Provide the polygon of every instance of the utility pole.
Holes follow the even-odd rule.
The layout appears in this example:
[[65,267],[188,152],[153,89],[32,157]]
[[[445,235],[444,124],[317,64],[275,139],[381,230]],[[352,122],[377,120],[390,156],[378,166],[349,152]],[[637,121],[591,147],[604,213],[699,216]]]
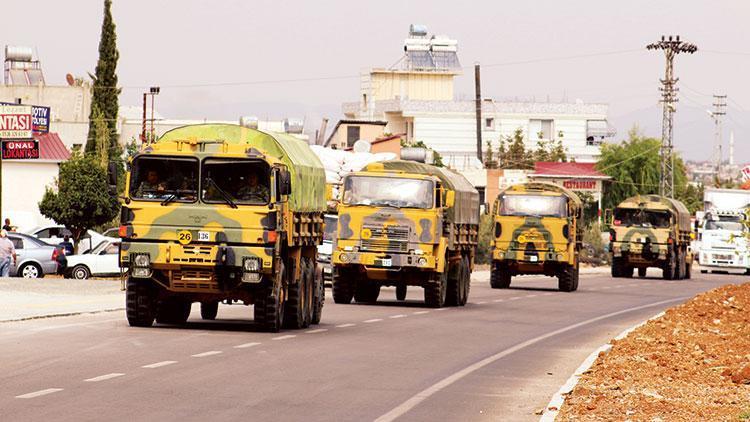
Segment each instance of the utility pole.
[[476,152],[478,160],[483,164],[482,151],[482,111],[481,88],[480,67],[480,63],[475,63],[475,90],[476,98],[475,96],[476,118],[476,136],[477,148]]
[[722,131],[723,116],[726,115],[727,97],[726,95],[713,95],[713,103],[714,109],[710,113],[714,120],[715,126],[716,171],[717,179],[720,183],[721,177],[721,170],[723,158],[722,145],[723,144],[722,140],[723,136]]
[[674,198],[674,166],[673,143],[673,115],[676,110],[678,88],[675,87],[679,79],[674,77],[673,59],[676,55],[682,53],[693,53],[697,50],[697,46],[680,40],[680,36],[670,36],[662,36],[660,41],[645,46],[649,50],[661,50],[665,53],[666,62],[665,77],[661,81],[662,85],[660,89],[662,97],[660,101],[663,105],[662,142],[660,150],[661,166],[659,195]]

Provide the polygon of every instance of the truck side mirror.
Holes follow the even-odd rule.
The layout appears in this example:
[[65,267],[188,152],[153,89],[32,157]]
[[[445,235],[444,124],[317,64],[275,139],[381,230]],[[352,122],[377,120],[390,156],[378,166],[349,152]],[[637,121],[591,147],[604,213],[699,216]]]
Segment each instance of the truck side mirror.
[[612,225],[613,221],[613,213],[611,209],[605,209],[604,217],[606,226],[607,225]]
[[277,186],[278,192],[282,195],[287,195],[291,194],[291,179],[290,172],[285,169],[281,169],[277,174]]
[[445,207],[449,208],[454,206],[455,202],[455,191],[451,190],[450,190],[446,192],[445,201]]
[[117,183],[118,169],[117,163],[113,162],[109,162],[107,169],[107,177],[109,190],[111,194],[116,194],[117,190]]

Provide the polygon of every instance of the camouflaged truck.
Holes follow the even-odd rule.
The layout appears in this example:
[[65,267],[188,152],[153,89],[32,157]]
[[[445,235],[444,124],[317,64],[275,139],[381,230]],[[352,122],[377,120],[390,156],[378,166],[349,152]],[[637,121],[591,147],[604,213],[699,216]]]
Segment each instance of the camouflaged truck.
[[579,253],[582,243],[582,202],[574,192],[555,184],[538,182],[533,182],[510,186],[499,194],[493,206],[493,221],[494,241],[492,247],[491,287],[497,289],[510,287],[512,276],[527,274],[540,274],[557,277],[559,290],[569,292],[577,290],[579,279]]
[[479,216],[479,197],[477,192],[463,176],[449,170],[418,162],[397,160],[369,164],[362,171],[349,174],[344,178],[341,199],[338,209],[338,224],[333,251],[333,298],[336,303],[350,303],[353,297],[357,302],[375,302],[382,286],[396,286],[396,300],[403,301],[407,296],[407,286],[423,287],[427,306],[464,305],[468,298],[471,274],[477,243]]
[[266,133],[235,125],[205,124],[180,127],[167,132],[156,142],[141,149],[129,163],[121,217],[121,267],[127,268],[126,293],[127,319],[132,326],[152,326],[154,319],[159,323],[182,324],[187,320],[193,302],[200,302],[203,319],[215,319],[219,302],[253,304],[255,321],[268,331],[277,332],[281,327],[300,328],[320,322],[324,297],[323,281],[316,277],[316,247],[322,240],[325,205],[325,179],[323,167],[306,143],[284,134]]
[[657,195],[639,195],[627,199],[619,204],[607,218],[610,228],[610,249],[612,256],[612,264],[611,271],[612,277],[632,277],[636,267],[640,277],[645,277],[647,268],[654,267],[663,269],[663,279],[690,279],[693,256],[690,245],[692,232],[690,214],[684,204],[679,201]]

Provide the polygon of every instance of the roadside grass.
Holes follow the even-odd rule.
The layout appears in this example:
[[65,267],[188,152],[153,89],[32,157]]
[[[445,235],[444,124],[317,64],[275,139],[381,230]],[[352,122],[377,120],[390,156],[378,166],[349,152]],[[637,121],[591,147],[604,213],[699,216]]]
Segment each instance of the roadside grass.
[[750,410],[746,410],[748,411],[742,412],[740,415],[739,413],[738,420],[741,421],[750,421]]

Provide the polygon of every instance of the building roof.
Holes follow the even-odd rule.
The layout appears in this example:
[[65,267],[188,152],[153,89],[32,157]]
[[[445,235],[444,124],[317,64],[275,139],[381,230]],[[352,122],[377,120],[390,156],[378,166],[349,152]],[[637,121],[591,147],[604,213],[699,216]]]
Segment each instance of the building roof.
[[[402,139],[406,134],[404,133],[400,133],[402,134],[397,134],[388,136],[386,137],[378,138],[370,142],[371,145],[373,145],[398,139]],[[344,150],[349,151],[353,150],[353,147],[348,147]]]
[[610,177],[596,170],[596,163],[561,162],[536,162],[535,167],[534,176],[539,177],[547,177],[551,178],[555,177],[566,178],[586,178],[609,179]]
[[34,139],[38,140],[40,153],[39,159],[42,160],[59,162],[68,160],[70,157],[70,153],[57,133],[49,132],[51,133],[39,134],[35,134]]
[[[572,102],[565,102],[555,103],[551,102],[517,101],[500,101],[485,99],[482,103],[482,113],[489,116],[494,114],[513,115],[540,115],[559,116],[563,115],[576,116],[588,116],[599,119],[605,119],[608,111],[608,104],[598,103]],[[397,98],[399,99],[378,100],[374,101],[374,112],[376,116],[386,112],[400,112],[408,114],[417,113],[475,113],[476,105],[474,100],[445,101],[441,100],[414,100]],[[362,102],[344,102],[341,107],[345,115],[356,115],[361,112]]]
[[329,145],[333,137],[336,133],[341,124],[346,124],[369,125],[383,126],[387,126],[387,121],[380,120],[348,119],[340,119],[336,124],[326,141],[325,146]]

